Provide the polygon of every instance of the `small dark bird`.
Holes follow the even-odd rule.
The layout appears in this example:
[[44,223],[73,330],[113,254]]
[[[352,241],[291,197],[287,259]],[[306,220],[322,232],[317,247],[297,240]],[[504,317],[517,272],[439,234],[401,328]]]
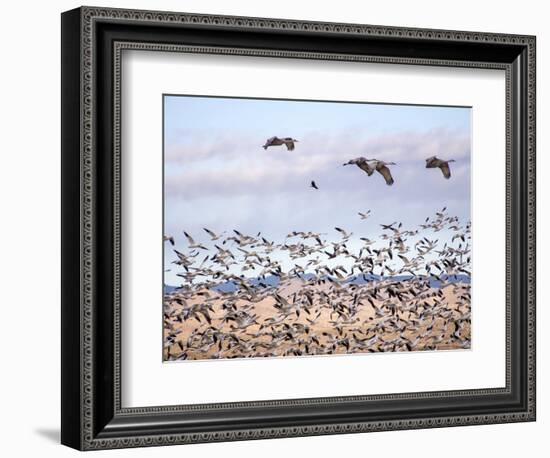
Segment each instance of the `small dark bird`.
[[290,137],[280,138],[275,136],[266,140],[266,143],[262,146],[266,151],[268,147],[272,146],[276,146],[285,145],[287,148],[287,150],[291,151],[295,149],[295,144],[299,141]]
[[316,181],[311,181],[311,185],[309,185],[313,188],[318,190],[319,189],[315,182]]
[[426,168],[439,168],[443,174],[443,176],[447,179],[451,178],[451,173],[449,165],[450,162],[456,162],[452,159],[447,161],[439,159],[435,156],[433,156],[426,159]]

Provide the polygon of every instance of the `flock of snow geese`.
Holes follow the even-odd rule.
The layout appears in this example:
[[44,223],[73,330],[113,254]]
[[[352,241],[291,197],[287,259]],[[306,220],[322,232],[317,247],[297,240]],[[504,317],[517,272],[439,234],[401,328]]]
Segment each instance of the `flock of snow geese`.
[[[471,303],[470,278],[471,224],[451,215],[444,208],[416,227],[405,229],[401,223],[382,224],[379,240],[359,237],[341,227],[336,226],[334,236],[316,232],[292,231],[280,244],[260,234],[248,234],[235,230],[219,233],[204,227],[205,241],[199,241],[187,232],[183,232],[184,248],[180,248],[173,235],[163,236],[175,255],[174,265],[182,285],[164,292],[164,361],[234,358],[295,356],[353,353],[461,349],[470,349]],[[390,186],[393,182],[388,163],[374,159],[356,158],[343,165],[356,165],[370,176],[377,170]],[[445,178],[450,178],[449,162],[433,157],[426,159],[426,168],[440,168]],[[271,137],[262,148],[285,145],[288,150],[295,150],[296,139]],[[372,220],[371,210],[357,213],[361,220]]]

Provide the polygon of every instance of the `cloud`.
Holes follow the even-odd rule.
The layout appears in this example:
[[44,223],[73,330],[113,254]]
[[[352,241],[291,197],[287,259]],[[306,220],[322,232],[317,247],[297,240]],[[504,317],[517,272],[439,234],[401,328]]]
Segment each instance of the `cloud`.
[[288,151],[283,146],[270,148],[266,151],[259,147],[260,141],[252,136],[234,138],[225,134],[208,139],[204,133],[190,133],[185,142],[177,147],[167,148],[165,170],[165,194],[167,198],[203,199],[208,198],[227,198],[231,196],[252,196],[264,193],[290,193],[302,191],[313,179],[327,191],[336,192],[376,184],[376,194],[384,196],[388,191],[377,173],[370,177],[355,167],[342,167],[343,162],[355,157],[362,156],[397,162],[392,171],[396,183],[391,189],[415,194],[419,191],[418,180],[433,182],[436,187],[443,178],[438,170],[426,170],[424,159],[434,155],[444,159],[456,159],[456,163],[452,164],[454,189],[463,175],[468,175],[470,163],[470,132],[446,129],[431,129],[424,132],[408,132],[371,136],[353,129],[335,135],[312,131],[302,137],[294,151]]
[[447,129],[438,128],[423,132],[406,132],[395,134],[390,134],[374,138],[366,142],[364,146],[366,150],[371,151],[380,159],[378,156],[383,155],[385,160],[398,161],[407,161],[423,160],[431,156],[436,156],[447,160],[452,158],[456,160],[469,158],[471,146],[469,132],[454,131]]
[[200,132],[184,129],[178,129],[178,139],[175,143],[167,142],[165,149],[165,155],[164,159],[167,166],[174,166],[203,160],[222,155],[231,155],[235,153],[239,154],[240,147],[242,147],[242,141],[237,137],[226,134],[216,134],[213,136],[207,132]]

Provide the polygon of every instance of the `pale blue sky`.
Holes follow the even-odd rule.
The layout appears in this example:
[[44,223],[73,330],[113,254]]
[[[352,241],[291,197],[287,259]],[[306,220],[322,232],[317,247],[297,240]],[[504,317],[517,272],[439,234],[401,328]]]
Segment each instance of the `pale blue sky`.
[[167,146],[179,142],[183,130],[209,131],[213,133],[226,132],[249,135],[253,131],[269,136],[275,135],[272,131],[302,131],[306,129],[332,131],[336,132],[355,127],[367,128],[370,134],[392,133],[399,130],[423,131],[430,127],[445,126],[457,129],[470,130],[470,108],[430,107],[411,105],[394,105],[355,103],[321,102],[231,98],[183,96],[165,96],[165,139]]
[[[339,238],[333,227],[338,226],[354,231],[356,235],[377,238],[380,234],[380,224],[402,221],[404,225],[415,226],[446,205],[451,213],[465,220],[470,218],[471,109],[464,107],[432,107],[424,106],[221,98],[185,96],[165,96],[165,233],[174,236],[178,245],[186,246],[183,229],[204,242],[208,240],[202,228],[207,227],[217,232],[237,230],[247,233],[261,232],[266,238],[281,242],[289,231],[298,230],[323,232],[329,240]],[[397,162],[392,168],[395,184],[388,187],[377,172],[370,177],[355,166],[342,167],[342,163],[359,156]],[[445,180],[439,169],[425,169],[425,158],[433,155],[446,159],[453,159],[451,180]],[[260,146],[271,136],[292,136],[300,141],[293,152],[283,146],[264,149]],[[372,210],[372,218],[361,221],[356,212]],[[166,269],[173,259],[171,249],[166,245]],[[166,284],[176,284],[176,279],[170,271],[166,276]],[[308,186],[313,179],[320,188],[317,192]]]

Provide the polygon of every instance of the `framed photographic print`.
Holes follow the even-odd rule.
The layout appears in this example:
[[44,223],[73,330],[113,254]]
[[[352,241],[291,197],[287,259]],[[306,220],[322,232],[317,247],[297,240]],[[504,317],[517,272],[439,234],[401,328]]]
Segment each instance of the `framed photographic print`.
[[535,37],[527,36],[83,7],[62,14],[62,444],[83,450],[527,421],[535,420]]

